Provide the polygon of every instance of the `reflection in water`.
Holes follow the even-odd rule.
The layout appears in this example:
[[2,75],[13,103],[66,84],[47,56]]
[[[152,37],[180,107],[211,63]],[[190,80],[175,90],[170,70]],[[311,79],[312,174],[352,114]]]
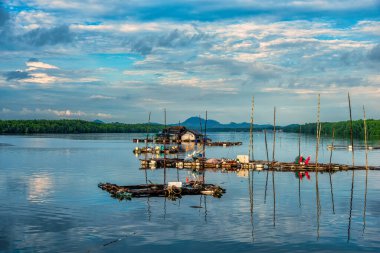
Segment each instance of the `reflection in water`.
[[42,202],[46,201],[46,198],[52,193],[53,185],[51,177],[47,174],[40,174],[38,175],[33,175],[29,180],[29,187],[28,200],[32,202]]
[[275,184],[274,169],[272,172],[272,178],[273,194],[273,226],[275,226],[276,222],[276,199]]
[[[267,163],[269,163],[269,154],[268,150],[267,137],[267,133],[265,129],[264,131],[265,145],[266,153]],[[267,190],[268,182],[269,170],[267,170],[266,177],[265,190],[264,199],[264,203],[266,203]]]
[[[120,184],[140,184],[145,182],[144,172],[138,170],[139,162],[130,151],[136,145],[125,141],[132,135],[123,135],[123,140],[115,142],[111,134],[112,140],[88,141],[64,139],[64,149],[59,138],[49,138],[51,149],[19,148],[21,141],[28,142],[26,137],[0,136],[1,142],[19,144],[9,148],[0,148],[0,201],[8,205],[0,205],[0,252],[86,252],[90,248],[92,252],[108,251],[117,252],[154,252],[179,251],[236,252],[266,251],[271,252],[308,251],[312,252],[345,251],[353,252],[364,251],[379,252],[380,246],[378,239],[380,225],[378,202],[380,171],[355,171],[355,201],[352,205],[351,241],[347,243],[347,228],[349,209],[349,184],[352,172],[318,173],[320,204],[326,207],[323,213],[315,207],[316,185],[304,179],[295,178],[294,173],[276,172],[270,180],[271,171],[262,173],[254,172],[248,176],[248,197],[247,192],[247,180],[237,177],[235,173],[207,172],[207,179],[210,183],[221,184],[228,192],[220,199],[207,196],[188,196],[174,202],[160,198],[137,198],[127,202],[119,202],[102,193],[96,186],[99,181],[108,181]],[[278,160],[293,161],[294,147],[297,147],[297,134],[278,133],[283,139],[281,149],[277,149],[276,154]],[[255,159],[266,159],[264,133],[256,133],[255,138],[256,144]],[[334,162],[350,163],[352,153],[334,150]],[[163,170],[147,170],[147,180],[162,183]],[[305,137],[305,142],[302,146],[302,153],[310,153],[315,151],[315,138]],[[226,149],[210,147],[208,151],[209,157],[229,157]],[[211,133],[213,139],[227,140],[233,137],[232,133]],[[276,201],[265,201],[264,192],[267,187],[268,200],[272,197],[269,179],[276,189]],[[380,160],[379,151],[375,150],[370,155],[372,165],[378,165]],[[320,152],[320,162],[329,163],[329,152]],[[356,163],[364,162],[364,152],[356,152]],[[63,151],[72,146],[81,147],[70,153],[70,160]],[[238,140],[248,140],[248,133],[236,133]],[[176,179],[176,170],[167,169],[169,179]],[[320,240],[316,241],[317,215],[319,216]],[[243,153],[248,148],[235,146],[236,153]],[[41,173],[41,157],[45,158],[45,173]],[[179,170],[180,178],[185,179],[189,171]],[[330,208],[331,201],[335,202],[335,216]],[[197,211],[189,206],[201,204],[202,208]],[[30,200],[34,201],[45,200],[45,203],[31,204]],[[124,238],[116,243],[108,244],[117,238]],[[99,250],[98,245],[109,245]],[[137,236],[129,237],[134,231]],[[145,138],[144,134],[135,137]],[[302,199],[301,208],[297,208]],[[331,143],[331,138],[324,143]],[[338,144],[344,141],[337,139]],[[242,217],[242,209],[246,216]]]
[[363,219],[363,234],[364,234],[366,226],[366,215],[367,199],[367,191],[368,187],[367,189],[368,183],[368,169],[366,169],[365,184],[365,189],[364,202]]
[[248,185],[249,189],[250,207],[250,220],[252,229],[251,231],[252,241],[254,241],[254,218],[253,214],[254,206],[254,184],[253,180],[254,176],[254,172],[252,171],[250,172],[248,172]]
[[206,224],[207,222],[207,196],[205,195],[203,196],[204,200],[204,218]]
[[351,229],[352,213],[353,197],[354,189],[354,185],[355,173],[353,169],[352,174],[352,180],[351,189],[350,204],[349,215],[348,232],[347,241],[350,241],[351,233]]

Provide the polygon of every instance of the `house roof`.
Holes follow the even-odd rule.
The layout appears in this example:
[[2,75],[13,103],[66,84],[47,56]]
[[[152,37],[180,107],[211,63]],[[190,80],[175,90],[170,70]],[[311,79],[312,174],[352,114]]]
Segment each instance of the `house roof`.
[[198,131],[187,129],[185,133],[184,134],[187,132],[190,132],[197,136],[202,136],[204,135],[198,132]]

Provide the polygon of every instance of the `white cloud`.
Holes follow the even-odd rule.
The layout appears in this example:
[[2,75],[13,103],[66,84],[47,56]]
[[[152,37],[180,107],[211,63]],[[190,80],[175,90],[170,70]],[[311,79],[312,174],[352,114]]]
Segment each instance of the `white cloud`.
[[30,73],[30,78],[22,79],[22,81],[28,83],[45,84],[49,84],[54,83],[60,80],[61,79],[54,76],[49,76],[48,74],[44,73]]
[[110,114],[104,113],[96,113],[95,115],[96,117],[108,119],[112,118],[114,117]]
[[28,66],[27,71],[34,71],[40,69],[59,69],[58,67],[53,65],[38,61],[28,61],[27,63],[26,61],[27,68]]
[[2,111],[0,112],[4,113],[8,113],[12,112],[10,109],[6,108],[2,108]]
[[100,95],[92,95],[88,98],[95,100],[114,100],[115,98],[115,97]]
[[[66,117],[77,117],[86,116],[87,114],[81,111],[62,110],[60,110],[46,109],[39,112],[41,112],[45,112],[53,114],[57,116]],[[39,113],[38,108],[37,111]]]

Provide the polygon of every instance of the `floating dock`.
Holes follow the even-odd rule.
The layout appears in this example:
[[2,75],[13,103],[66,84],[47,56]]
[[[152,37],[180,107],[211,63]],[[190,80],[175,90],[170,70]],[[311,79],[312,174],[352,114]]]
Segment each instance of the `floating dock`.
[[158,146],[154,147],[136,147],[133,151],[133,153],[138,154],[174,154],[178,153],[182,151],[179,146],[174,146],[164,149]]
[[126,186],[120,186],[115,184],[107,183],[100,183],[98,187],[110,193],[111,197],[121,200],[131,200],[132,198],[151,197],[167,197],[173,200],[180,198],[184,195],[211,195],[219,198],[225,193],[225,189],[213,184],[204,184],[200,182],[194,181],[187,182],[189,183],[175,182],[178,186],[167,184],[169,185],[159,184],[146,184]]
[[[345,146],[347,145],[328,145],[327,148],[329,150],[337,150],[335,149],[343,150],[347,150],[352,151],[352,147],[351,145]],[[367,148],[363,145],[356,145],[354,146],[355,150],[364,150]],[[376,150],[380,149],[380,146],[368,146],[368,150]]]
[[[172,168],[180,169],[199,170],[197,171],[206,170],[238,171],[242,169],[261,170],[288,171],[336,171],[359,170],[366,170],[366,166],[356,166],[341,164],[326,164],[320,163],[317,165],[314,163],[309,163],[308,165],[292,163],[293,162],[278,162],[280,161],[271,162],[260,160],[251,161],[247,163],[242,163],[236,160],[222,159],[199,159],[192,161],[186,161],[186,159],[168,158],[155,158],[146,160],[140,159],[141,169],[149,169]],[[368,170],[380,170],[380,166],[369,166]]]
[[234,146],[238,146],[242,145],[242,142],[210,142],[206,144],[208,145],[206,146],[221,146],[225,147]]

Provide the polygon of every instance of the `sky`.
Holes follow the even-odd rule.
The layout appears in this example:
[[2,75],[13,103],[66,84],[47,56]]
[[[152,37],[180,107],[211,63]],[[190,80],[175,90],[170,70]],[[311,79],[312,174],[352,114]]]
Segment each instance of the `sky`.
[[168,123],[175,123],[197,115],[204,115],[208,110],[208,117],[224,123],[250,121],[251,97],[254,96],[254,121],[259,124],[272,123],[274,106],[277,113],[277,125],[296,123],[315,122],[317,117],[317,96],[321,95],[321,121],[339,121],[349,119],[347,95],[350,91],[354,119],[363,118],[363,105],[368,118],[380,119],[379,101],[380,97],[380,0],[286,0],[282,1],[272,0],[176,0],[159,1],[155,0],[26,0],[0,1],[0,119],[68,119],[101,120],[107,122],[142,123],[148,121],[148,113],[152,112],[152,121],[163,124],[165,107]]

